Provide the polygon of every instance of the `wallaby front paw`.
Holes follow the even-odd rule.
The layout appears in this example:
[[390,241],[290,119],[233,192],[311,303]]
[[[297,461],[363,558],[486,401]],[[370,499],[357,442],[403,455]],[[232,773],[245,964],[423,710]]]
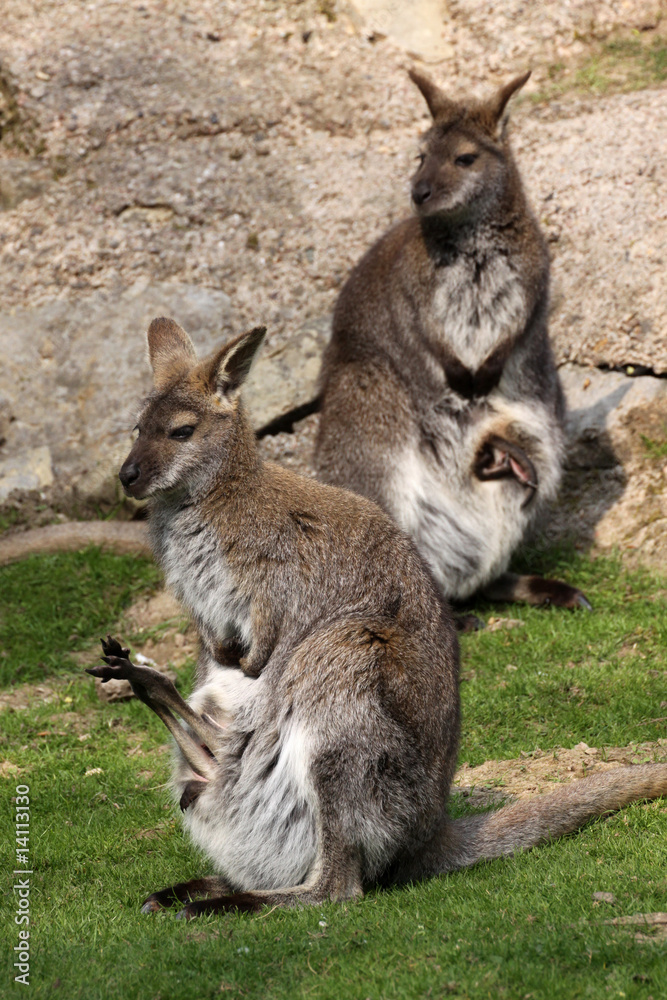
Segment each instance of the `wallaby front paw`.
[[253,678],[258,678],[262,671],[264,664],[259,664],[254,661],[251,656],[242,656],[239,660],[239,665],[246,676]]

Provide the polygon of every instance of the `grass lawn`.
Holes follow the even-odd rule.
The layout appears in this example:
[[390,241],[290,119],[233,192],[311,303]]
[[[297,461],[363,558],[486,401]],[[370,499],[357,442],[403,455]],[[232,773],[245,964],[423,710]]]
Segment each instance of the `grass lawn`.
[[[143,917],[138,906],[149,891],[208,872],[207,863],[184,838],[165,786],[170,771],[165,732],[154,715],[139,703],[100,705],[92,682],[70,658],[71,648],[84,648],[117,621],[122,605],[158,579],[150,563],[89,552],[81,556],[49,556],[0,570],[2,677],[40,680],[60,673],[51,703],[0,711],[0,775],[3,789],[2,846],[5,872],[14,870],[13,796],[18,783],[31,786],[30,997],[172,1000],[208,998],[341,998],[382,1000],[455,997],[554,1000],[667,997],[667,942],[633,926],[611,925],[613,917],[667,910],[667,801],[634,806],[551,846],[400,890],[372,893],[358,903],[177,922],[172,911]],[[552,555],[531,568],[560,574],[581,586],[596,608],[593,614],[478,605],[478,613],[522,619],[523,626],[463,637],[464,734],[460,759],[474,764],[582,741],[597,747],[655,740],[667,734],[667,584],[645,574],[627,573],[614,560]],[[20,928],[13,922],[17,901],[9,874],[3,884],[4,924],[0,997],[21,995],[12,966]],[[598,891],[613,893],[615,904],[593,901]],[[178,681],[185,692],[190,680],[187,664]],[[83,585],[72,589],[75,563]],[[459,813],[466,807],[458,797],[452,807]]]

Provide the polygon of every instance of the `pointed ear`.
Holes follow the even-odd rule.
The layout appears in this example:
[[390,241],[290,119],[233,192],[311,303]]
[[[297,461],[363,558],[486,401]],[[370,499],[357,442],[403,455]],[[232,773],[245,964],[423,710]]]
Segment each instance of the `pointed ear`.
[[501,117],[510,98],[515,93],[523,87],[531,75],[530,70],[524,74],[515,78],[499,90],[495,96],[488,102],[488,110],[493,121],[497,124]]
[[195,348],[188,334],[172,319],[162,317],[152,320],[147,333],[149,357],[153,371],[155,387],[159,390],[164,389],[175,376],[191,367],[197,360]]
[[434,120],[453,115],[456,111],[458,107],[455,102],[448,98],[442,90],[427,76],[414,69],[409,69],[408,75],[418,88],[426,101],[430,112]]
[[266,332],[266,327],[257,327],[235,338],[218,351],[212,358],[209,369],[209,383],[212,391],[225,395],[230,395],[240,388],[245,381],[250,371],[252,363],[264,339]]

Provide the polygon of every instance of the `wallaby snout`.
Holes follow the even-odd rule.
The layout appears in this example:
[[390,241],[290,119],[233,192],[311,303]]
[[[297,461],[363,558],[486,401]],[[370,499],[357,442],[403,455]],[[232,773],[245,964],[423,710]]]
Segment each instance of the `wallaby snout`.
[[425,203],[431,197],[432,191],[431,184],[427,181],[422,179],[422,180],[415,182],[412,187],[412,199],[415,205],[418,207]]
[[119,478],[123,487],[124,492],[129,496],[133,495],[132,487],[137,483],[141,476],[141,468],[132,458],[132,452],[124,463],[119,472]]

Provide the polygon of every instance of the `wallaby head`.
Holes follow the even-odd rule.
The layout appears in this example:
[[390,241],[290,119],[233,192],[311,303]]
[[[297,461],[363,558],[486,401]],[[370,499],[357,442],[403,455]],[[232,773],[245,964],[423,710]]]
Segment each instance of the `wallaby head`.
[[412,69],[408,74],[424,96],[433,119],[433,124],[424,137],[419,166],[412,179],[412,199],[419,215],[423,217],[439,214],[464,221],[481,216],[501,197],[511,183],[515,175],[508,143],[503,113],[511,96],[524,85],[530,76],[529,72],[512,80],[486,101],[471,100],[464,103],[452,100],[428,77]]
[[193,493],[200,491],[214,478],[222,475],[238,458],[238,444],[247,438],[248,432],[240,404],[240,390],[265,335],[265,327],[259,327],[230,341],[206,358],[199,361],[192,341],[184,330],[171,319],[161,318],[152,321],[148,331],[148,350],[154,378],[154,389],[147,399],[137,420],[135,442],[119,473],[126,495],[141,499],[175,490]]

